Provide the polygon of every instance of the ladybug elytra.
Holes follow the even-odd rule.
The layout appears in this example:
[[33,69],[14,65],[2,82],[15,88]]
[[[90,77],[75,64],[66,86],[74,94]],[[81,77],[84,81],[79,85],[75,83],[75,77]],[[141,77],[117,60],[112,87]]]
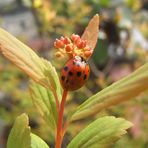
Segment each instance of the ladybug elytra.
[[68,61],[67,62],[61,72],[61,84],[63,88],[68,90],[69,91],[77,90],[78,89],[82,87],[86,82],[89,76],[90,70],[88,63],[84,60],[85,59],[79,56],[75,56]]

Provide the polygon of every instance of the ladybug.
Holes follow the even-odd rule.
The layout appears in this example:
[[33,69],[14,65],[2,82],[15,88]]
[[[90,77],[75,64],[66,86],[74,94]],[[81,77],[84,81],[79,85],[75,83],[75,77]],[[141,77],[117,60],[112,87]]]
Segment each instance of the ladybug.
[[78,89],[82,87],[86,82],[88,79],[90,71],[89,65],[88,64],[85,60],[85,59],[79,56],[76,56],[72,58],[68,61],[67,62],[61,72],[61,84],[63,88],[69,91],[73,91]]

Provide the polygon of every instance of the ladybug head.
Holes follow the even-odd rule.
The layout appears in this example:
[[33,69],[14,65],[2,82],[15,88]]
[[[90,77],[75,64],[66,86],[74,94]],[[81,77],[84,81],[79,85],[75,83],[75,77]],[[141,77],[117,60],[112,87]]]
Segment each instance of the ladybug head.
[[75,56],[74,58],[78,61],[82,62],[86,62],[86,61],[83,57],[79,56]]

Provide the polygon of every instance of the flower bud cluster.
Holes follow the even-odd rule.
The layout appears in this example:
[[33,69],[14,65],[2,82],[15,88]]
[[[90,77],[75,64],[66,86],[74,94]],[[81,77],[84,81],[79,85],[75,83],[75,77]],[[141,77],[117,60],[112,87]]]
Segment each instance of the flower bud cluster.
[[80,56],[86,59],[87,59],[91,56],[93,51],[92,50],[87,44],[87,41],[86,40],[82,40],[79,35],[73,34],[72,33],[71,38],[65,37],[61,37],[60,39],[56,39],[56,41],[54,43],[54,47],[58,49],[57,53],[56,51],[56,56],[58,57],[62,57],[68,55],[70,59],[71,58],[75,56]]

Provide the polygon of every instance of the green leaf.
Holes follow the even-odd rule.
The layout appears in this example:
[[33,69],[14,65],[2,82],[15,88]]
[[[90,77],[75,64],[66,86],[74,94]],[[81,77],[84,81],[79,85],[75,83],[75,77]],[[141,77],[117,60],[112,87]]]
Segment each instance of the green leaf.
[[50,62],[44,59],[42,59],[42,61],[44,64],[45,65],[44,74],[49,84],[50,82],[51,86],[51,89],[54,95],[56,94],[58,95],[54,97],[58,97],[59,100],[61,100],[62,96],[62,90],[61,85],[59,79],[59,77],[56,71],[55,67],[52,66]]
[[108,0],[100,0],[99,3],[101,6],[102,7],[109,7],[111,4],[112,3]]
[[41,61],[40,57],[38,57],[36,53],[28,47],[14,37],[10,34],[4,30],[0,28],[0,48],[4,56],[7,58],[17,66],[21,69],[27,74],[34,80],[43,84],[43,85],[47,85],[45,81],[44,80],[44,73],[43,75],[44,66],[42,62]]
[[127,129],[132,126],[132,124],[124,119],[120,118],[111,117],[107,116],[109,117],[103,117],[96,120],[90,124],[77,135],[72,140],[67,147],[68,148],[104,148],[109,147],[116,141],[124,134],[126,133],[126,129]]
[[114,105],[118,104],[133,98],[137,96],[141,93],[147,90],[148,90],[148,63],[147,63],[128,76],[118,81],[94,95],[88,99],[86,101],[76,108],[76,109],[73,113],[68,116],[69,120],[72,121],[80,119],[96,114],[102,110]]
[[14,124],[13,128],[12,128],[8,138],[7,144],[7,148],[32,148],[30,147],[31,143],[30,132],[30,127],[28,125],[28,116],[25,114],[21,114],[23,115],[18,116]]
[[46,60],[39,57],[34,51],[24,44],[10,34],[4,30],[0,28],[0,50],[4,56],[8,59],[23,71],[35,81],[45,87],[51,90],[56,98],[62,99],[61,98],[61,89],[59,79],[57,73],[55,69],[51,64],[50,62]]
[[[0,28],[0,49],[3,55],[18,67],[22,70],[36,82],[44,87],[42,87],[36,84],[32,85],[32,97],[35,105],[39,110],[44,119],[48,120],[48,122],[52,128],[54,128],[56,124],[57,120],[56,101],[57,100],[61,100],[61,97],[62,91],[58,75],[55,69],[51,64],[50,62],[44,59],[39,57],[35,52],[7,32]],[[57,105],[58,107],[58,102]]]
[[38,110],[41,115],[43,118],[51,128],[55,129],[57,122],[57,113],[54,97],[52,93],[49,89],[47,89],[36,83],[32,82],[30,87],[30,91],[33,102],[33,103]]
[[49,148],[49,147],[41,138],[34,134],[31,134],[31,148]]
[[92,56],[93,60],[96,65],[98,65],[101,64],[99,65],[103,64],[101,65],[105,64],[106,60],[107,62],[108,56],[108,52],[107,48],[108,50],[108,45],[106,40],[98,39],[97,46],[96,44],[96,49],[100,49],[98,50],[94,50],[94,52]]
[[9,135],[7,143],[7,148],[49,148],[49,147],[41,138],[36,135],[31,133],[29,125],[29,121],[28,117],[25,113],[17,117],[13,126]]

